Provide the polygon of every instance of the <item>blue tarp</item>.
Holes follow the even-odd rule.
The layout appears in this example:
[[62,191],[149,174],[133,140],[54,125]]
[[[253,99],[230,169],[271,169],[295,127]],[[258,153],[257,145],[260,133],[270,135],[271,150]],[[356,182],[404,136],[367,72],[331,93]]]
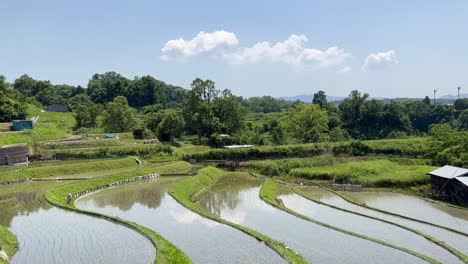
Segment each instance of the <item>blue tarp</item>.
[[19,131],[25,129],[33,129],[33,124],[32,120],[13,120],[12,130],[15,131]]

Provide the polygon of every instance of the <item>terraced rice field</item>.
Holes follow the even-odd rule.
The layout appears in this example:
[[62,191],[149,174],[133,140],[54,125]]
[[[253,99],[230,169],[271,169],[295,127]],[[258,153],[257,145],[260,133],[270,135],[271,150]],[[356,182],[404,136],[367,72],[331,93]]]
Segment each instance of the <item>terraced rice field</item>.
[[427,201],[414,197],[398,193],[382,192],[359,192],[355,193],[345,193],[358,202],[364,202],[369,206],[377,208],[397,214],[432,223],[445,226],[468,234],[468,210],[461,209],[453,207],[441,205],[436,203]]
[[[306,186],[298,188],[309,197],[313,199],[318,200],[326,204],[332,205],[350,211],[382,219],[421,231],[442,241],[455,248],[466,255],[468,252],[468,236],[452,232],[442,228],[403,218],[394,215],[388,214],[360,206],[349,202],[332,192],[315,187]],[[466,210],[457,209],[457,212],[461,214],[467,214]],[[361,193],[346,193],[346,195],[355,196],[359,196]],[[399,203],[400,206],[405,207],[405,203]],[[444,211],[440,211],[435,214],[443,214]],[[374,196],[378,196],[380,193],[373,193]],[[382,196],[385,197],[387,193],[383,193]],[[447,210],[451,210],[453,208],[444,208]],[[431,216],[429,212],[426,218]],[[444,225],[445,223],[441,222],[440,224]],[[413,209],[417,211],[421,209]],[[416,198],[410,197],[413,199],[418,199]],[[432,207],[427,210],[431,210]]]
[[290,193],[279,196],[285,206],[295,211],[312,218],[338,227],[382,240],[394,245],[398,245],[441,261],[445,263],[464,263],[448,251],[419,235],[409,231],[393,225],[369,218],[367,218],[347,212],[342,211],[323,205],[312,202],[294,193]]
[[[367,237],[371,237],[400,248],[392,247],[349,234],[306,220],[266,203],[258,196],[263,180],[244,173],[226,173],[215,183],[193,196],[201,207],[225,220],[250,228],[283,243],[312,263],[428,263],[416,254],[422,254],[442,263],[465,263],[448,249],[421,236],[418,232],[423,232],[438,239],[466,255],[468,251],[468,235],[464,234],[468,218],[467,210],[442,205],[400,194],[379,192],[341,193],[356,201],[388,212],[380,211],[355,204],[344,199],[336,193],[316,187],[306,186],[280,186],[277,198],[287,208],[312,219]],[[0,188],[0,224],[9,228],[19,239],[19,251],[11,258],[10,263],[153,263],[156,255],[155,247],[144,237],[131,229],[102,219],[64,210],[51,206],[41,194],[46,190],[72,182],[35,182]],[[168,188],[184,177],[164,177],[154,180],[137,182],[89,194],[76,200],[75,206],[80,209],[117,217],[137,223],[158,233],[185,252],[196,263],[288,263],[277,252],[243,232],[215,221],[205,218],[181,205],[168,194]],[[420,221],[432,222],[459,231],[455,232]],[[415,254],[405,253],[401,248],[409,249]]]
[[200,194],[198,198],[201,205],[211,212],[227,220],[256,230],[284,243],[303,256],[311,263],[424,263],[425,261],[414,256],[370,241],[341,233],[301,219],[268,205],[259,198],[259,191],[262,181],[242,174],[228,174],[223,177],[213,186]]
[[124,219],[136,222],[157,232],[181,249],[196,263],[287,263],[276,252],[253,238],[235,229],[200,216],[177,203],[167,192],[168,186],[181,178],[164,178],[154,181],[134,184],[106,190],[83,197],[75,201],[76,207],[82,209],[120,217]]
[[6,226],[17,236],[19,243],[19,251],[11,258],[11,263],[151,263],[154,259],[156,253],[152,244],[144,237],[138,233],[125,227],[97,218],[90,217],[56,208],[49,205],[42,195],[40,190],[53,187],[64,183],[31,183],[14,187],[5,187],[0,189],[0,224]]

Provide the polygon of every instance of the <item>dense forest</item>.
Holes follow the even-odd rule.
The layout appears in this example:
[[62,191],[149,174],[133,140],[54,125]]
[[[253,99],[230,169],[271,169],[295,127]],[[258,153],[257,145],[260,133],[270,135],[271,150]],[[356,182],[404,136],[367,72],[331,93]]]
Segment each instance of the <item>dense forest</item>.
[[[392,101],[388,102],[369,98],[368,94],[353,90],[347,98],[337,103],[328,101],[324,90],[314,94],[312,102],[308,103],[286,101],[269,96],[246,98],[234,95],[227,89],[223,90],[217,89],[214,82],[210,80],[195,79],[189,89],[171,85],[150,76],[137,77],[130,79],[114,72],[93,75],[86,86],[56,85],[48,81],[34,79],[26,74],[8,84],[4,77],[0,76],[0,122],[26,118],[28,104],[43,106],[58,103],[67,105],[74,114],[76,121],[76,131],[80,133],[99,130],[106,132],[132,132],[139,138],[158,138],[162,141],[171,141],[184,135],[198,135],[198,143],[219,147],[228,144],[253,144],[258,145],[327,142],[368,139],[399,138],[437,134],[434,139],[446,140],[435,149],[443,150],[449,149],[442,160],[446,160],[453,156],[458,160],[466,159],[463,153],[467,148],[460,147],[457,138],[464,142],[468,135],[468,99],[457,99],[453,105],[435,103],[426,96],[423,100]],[[448,144],[446,138],[455,138],[454,142]],[[230,134],[228,138],[222,134]]]

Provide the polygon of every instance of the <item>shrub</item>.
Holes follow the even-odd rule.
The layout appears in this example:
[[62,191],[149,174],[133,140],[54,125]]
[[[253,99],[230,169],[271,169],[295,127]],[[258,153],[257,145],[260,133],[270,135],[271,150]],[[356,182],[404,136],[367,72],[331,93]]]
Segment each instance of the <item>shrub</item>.
[[276,176],[280,174],[280,170],[279,170],[277,165],[273,162],[269,161],[271,162],[266,162],[261,168],[260,170],[261,174],[269,176]]
[[371,148],[360,141],[352,141],[351,143],[337,146],[333,148],[333,152],[339,154],[344,154],[354,156],[362,156],[366,155],[371,152]]
[[237,137],[225,136],[223,137],[216,133],[210,136],[208,140],[208,145],[211,147],[218,148],[223,147],[229,145],[239,144],[241,142],[240,141]]

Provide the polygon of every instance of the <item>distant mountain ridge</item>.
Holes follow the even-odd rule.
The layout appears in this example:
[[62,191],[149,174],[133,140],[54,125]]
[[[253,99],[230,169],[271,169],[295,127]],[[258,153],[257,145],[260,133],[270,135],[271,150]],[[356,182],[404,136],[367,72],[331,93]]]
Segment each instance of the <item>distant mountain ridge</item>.
[[[442,99],[456,99],[454,100],[458,99],[458,95],[454,95],[450,94],[448,95],[444,95],[439,98]],[[460,98],[468,98],[468,93],[461,93],[460,96]]]
[[[313,96],[313,94],[304,94],[300,95],[292,96],[288,97],[288,96],[278,98],[283,99],[287,101],[297,101],[297,100],[308,103],[312,102]],[[346,98],[347,97],[331,96],[327,96],[327,101],[331,102],[336,101],[340,101]]]
[[[295,101],[299,100],[299,101],[307,103],[311,103],[313,99],[313,94],[302,94],[302,95],[278,97],[279,99],[283,99],[287,101]],[[425,97],[417,98],[409,98],[403,97],[391,98],[375,97],[371,97],[371,99],[375,99],[382,100],[386,102],[395,101],[403,101],[408,100],[417,101],[425,99],[423,98]],[[437,100],[442,100],[444,101],[440,103],[450,103],[457,99],[458,99],[458,95],[452,95],[448,94],[450,95],[445,95],[438,97],[437,96]],[[338,102],[343,100],[348,97],[338,96],[327,96],[327,101],[332,102]],[[462,93],[461,95],[460,93],[460,98],[468,98],[468,93]],[[434,98],[430,97],[432,101],[432,99]]]

